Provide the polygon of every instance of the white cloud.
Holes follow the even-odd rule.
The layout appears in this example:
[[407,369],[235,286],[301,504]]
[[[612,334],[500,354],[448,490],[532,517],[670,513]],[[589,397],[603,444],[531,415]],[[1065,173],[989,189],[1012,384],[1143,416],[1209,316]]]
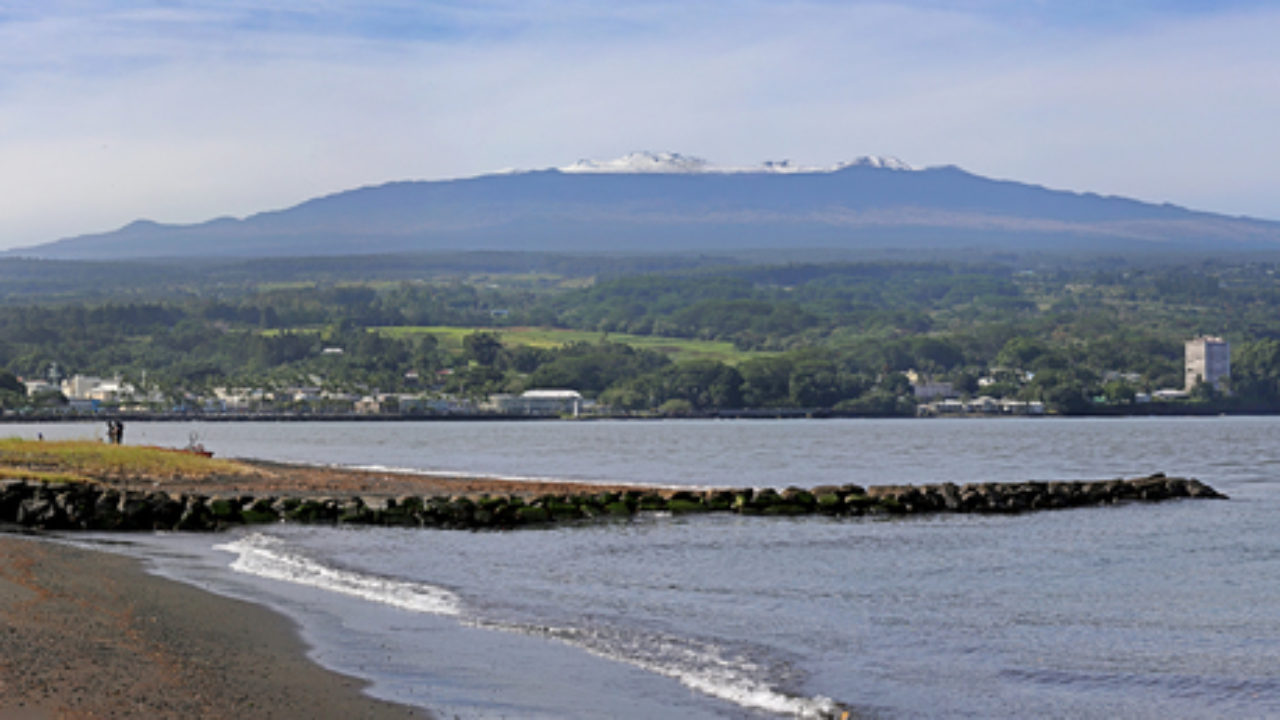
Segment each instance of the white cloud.
[[117,227],[139,217],[182,223],[288,205],[322,193],[397,179],[454,177],[513,167],[558,167],[584,157],[607,159],[636,150],[676,151],[739,167],[783,158],[818,167],[866,154],[893,154],[916,166],[957,163],[981,174],[1280,218],[1271,196],[1280,150],[1270,123],[1280,104],[1279,12],[1256,10],[1205,16],[1153,16],[1115,28],[1058,25],[1043,18],[999,15],[983,2],[961,11],[895,3],[635,3],[627,5],[545,1],[519,4],[381,4],[377,12],[338,2],[309,15],[304,5],[262,18],[253,3],[221,4],[194,10],[29,11],[29,19],[0,24],[0,247]]

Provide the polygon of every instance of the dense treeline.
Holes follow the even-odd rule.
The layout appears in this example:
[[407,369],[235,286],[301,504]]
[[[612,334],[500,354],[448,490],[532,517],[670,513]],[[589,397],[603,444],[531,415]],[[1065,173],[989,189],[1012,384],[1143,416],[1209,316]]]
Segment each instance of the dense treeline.
[[[1200,334],[1224,335],[1233,345],[1232,397],[1199,387],[1195,400],[1243,409],[1280,410],[1280,266],[1261,262],[1149,266],[1016,268],[1008,264],[908,263],[842,263],[757,266],[652,260],[663,272],[601,274],[593,280],[570,275],[484,274],[363,283],[271,281],[233,292],[193,286],[191,291],[148,300],[129,295],[0,306],[0,368],[30,378],[57,372],[141,377],[173,397],[219,385],[270,387],[305,384],[361,391],[445,392],[470,396],[535,387],[571,387],[618,408],[691,412],[743,408],[826,408],[850,413],[901,414],[912,412],[907,370],[950,384],[964,393],[1039,400],[1068,413],[1133,402],[1139,393],[1182,386],[1183,341]],[[730,342],[743,353],[737,358],[675,363],[665,354],[607,341],[616,333]],[[603,341],[542,348],[504,342],[503,327],[561,327],[596,332]],[[460,326],[476,329],[460,345],[415,327]],[[0,386],[0,399],[12,406],[17,390]],[[597,269],[627,267],[624,262],[596,259]]]

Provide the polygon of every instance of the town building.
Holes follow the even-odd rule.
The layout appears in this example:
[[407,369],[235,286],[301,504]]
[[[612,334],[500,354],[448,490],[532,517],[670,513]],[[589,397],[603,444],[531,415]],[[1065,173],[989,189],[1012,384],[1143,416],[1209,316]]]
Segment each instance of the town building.
[[912,369],[905,373],[914,395],[918,399],[924,401],[958,397],[959,395],[952,383],[939,381],[935,381],[927,375],[918,372]]
[[526,391],[519,396],[507,395],[492,395],[482,409],[503,413],[533,415],[549,415],[570,414],[577,416],[587,404],[579,392],[566,389],[535,389]]
[[26,391],[26,395],[30,397],[46,393],[59,392],[59,387],[45,380],[24,380],[23,382]]
[[121,380],[118,376],[110,379],[91,376],[76,375],[61,382],[61,391],[70,400],[89,400],[101,402],[110,402],[132,400],[137,393],[135,386]]
[[1189,392],[1201,381],[1220,391],[1224,389],[1222,382],[1230,377],[1230,348],[1228,342],[1218,337],[1203,336],[1186,342],[1185,349],[1185,390]]

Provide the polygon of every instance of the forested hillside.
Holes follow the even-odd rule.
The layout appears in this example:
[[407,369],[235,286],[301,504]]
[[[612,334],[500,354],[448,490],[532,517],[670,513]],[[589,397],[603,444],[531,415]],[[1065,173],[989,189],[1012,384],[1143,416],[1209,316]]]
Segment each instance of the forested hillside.
[[[368,282],[301,280],[296,270],[273,276],[268,268],[226,265],[181,271],[147,291],[110,276],[117,266],[73,265],[75,271],[97,278],[90,291],[43,296],[14,292],[0,310],[0,368],[29,380],[57,374],[118,375],[157,391],[174,403],[217,386],[271,388],[312,384],[352,392],[394,392],[474,397],[538,387],[571,387],[616,409],[696,412],[745,408],[817,408],[864,414],[912,414],[915,406],[904,372],[951,383],[964,394],[1041,400],[1060,412],[1084,412],[1131,403],[1137,394],[1183,386],[1183,342],[1201,334],[1221,335],[1233,343],[1231,398],[1200,387],[1191,401],[1227,409],[1280,411],[1280,266],[1272,262],[1171,264],[1095,263],[1075,267],[883,262],[734,266],[709,260],[657,261],[659,267],[635,267],[617,259],[538,261],[505,256],[506,272],[457,262],[446,271]],[[29,406],[10,377],[0,394],[7,408]],[[134,279],[160,270],[133,267]]]

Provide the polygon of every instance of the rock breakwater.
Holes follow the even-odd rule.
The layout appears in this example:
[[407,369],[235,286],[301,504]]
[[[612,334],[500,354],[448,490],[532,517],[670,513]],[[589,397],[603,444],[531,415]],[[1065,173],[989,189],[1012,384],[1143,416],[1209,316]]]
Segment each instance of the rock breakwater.
[[1200,481],[1156,474],[1148,477],[1084,482],[1079,481],[881,486],[843,485],[784,489],[635,490],[602,492],[585,486],[580,493],[522,497],[511,495],[364,497],[224,496],[128,490],[93,484],[10,480],[0,483],[0,521],[35,529],[133,531],[159,530],[214,531],[241,525],[281,522],[478,529],[507,529],[597,518],[628,518],[638,513],[659,512],[682,514],[721,512],[767,516],[827,515],[836,517],[941,513],[1013,513],[1103,505],[1135,501],[1227,497]]

